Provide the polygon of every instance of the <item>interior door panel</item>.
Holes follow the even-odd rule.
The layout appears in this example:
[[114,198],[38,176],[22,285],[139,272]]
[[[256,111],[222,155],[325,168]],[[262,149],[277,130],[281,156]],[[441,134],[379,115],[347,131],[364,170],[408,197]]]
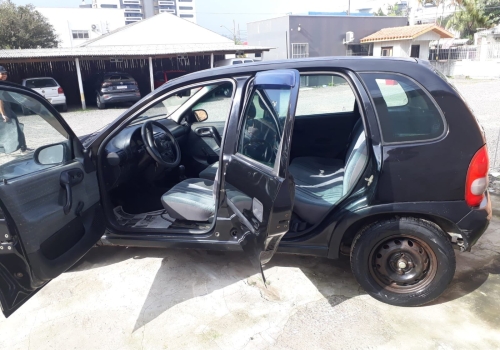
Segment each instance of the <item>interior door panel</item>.
[[218,161],[220,153],[220,141],[212,135],[206,133],[206,129],[210,128],[214,128],[218,135],[223,135],[225,125],[225,121],[218,121],[214,122],[204,121],[205,122],[193,123],[191,126],[191,132],[189,133],[188,142],[186,149],[189,156],[194,160],[194,164],[191,164],[191,168],[194,169],[194,173],[197,174],[209,165]]
[[[66,165],[53,167],[37,174],[25,176],[0,185],[0,197],[16,227],[33,270],[32,274],[37,278],[37,284],[42,284],[63,272],[67,268],[66,264],[61,265],[58,260],[71,259],[71,248],[87,235],[92,235],[89,224],[85,222],[86,216],[94,213],[93,207],[100,202],[99,192],[96,173],[85,174],[82,165],[76,161]],[[60,176],[63,172],[76,169],[81,170],[84,177],[81,182],[72,188],[72,208],[68,214],[64,214],[64,207],[67,201],[66,190],[61,185]],[[95,240],[84,248],[89,250],[95,242]],[[79,260],[78,255],[73,263]]]
[[353,128],[355,123],[359,117],[359,113],[353,112],[344,112],[324,115],[296,116],[293,132],[293,141],[291,147],[291,158],[307,156],[334,158],[341,158],[346,149],[350,134]]

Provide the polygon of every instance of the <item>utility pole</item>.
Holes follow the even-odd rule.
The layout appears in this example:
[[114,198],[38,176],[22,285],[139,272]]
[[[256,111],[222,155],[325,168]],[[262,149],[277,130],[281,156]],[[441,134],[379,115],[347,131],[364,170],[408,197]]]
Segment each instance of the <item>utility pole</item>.
[[236,30],[235,21],[233,18],[233,36],[234,42],[235,44],[237,43]]

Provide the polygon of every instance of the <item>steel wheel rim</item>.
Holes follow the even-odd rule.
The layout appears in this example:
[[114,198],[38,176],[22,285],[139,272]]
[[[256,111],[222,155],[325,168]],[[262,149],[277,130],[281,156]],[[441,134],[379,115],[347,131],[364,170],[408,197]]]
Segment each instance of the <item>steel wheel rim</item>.
[[381,287],[386,290],[397,293],[406,293],[419,292],[429,285],[436,275],[437,269],[437,259],[435,254],[428,244],[421,240],[413,236],[407,235],[395,235],[379,241],[371,251],[369,259],[370,274]]

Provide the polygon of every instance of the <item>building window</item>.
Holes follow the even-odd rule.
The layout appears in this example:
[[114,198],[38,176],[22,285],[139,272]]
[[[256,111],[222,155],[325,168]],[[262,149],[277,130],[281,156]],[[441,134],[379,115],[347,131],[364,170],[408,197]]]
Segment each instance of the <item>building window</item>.
[[109,4],[103,4],[102,3],[101,8],[118,8],[118,6],[117,5]]
[[420,45],[411,45],[411,48],[410,57],[416,58],[420,58]]
[[180,14],[180,17],[183,18],[193,18],[194,16],[190,14]]
[[392,46],[390,47],[382,47],[381,50],[381,56],[393,56],[393,48]]
[[308,43],[292,43],[292,58],[304,58],[309,57],[309,54]]
[[89,39],[89,31],[87,30],[72,30],[72,33],[73,39]]
[[182,10],[193,10],[193,7],[189,6],[179,6],[179,9]]
[[178,0],[178,2],[192,2],[192,0]]

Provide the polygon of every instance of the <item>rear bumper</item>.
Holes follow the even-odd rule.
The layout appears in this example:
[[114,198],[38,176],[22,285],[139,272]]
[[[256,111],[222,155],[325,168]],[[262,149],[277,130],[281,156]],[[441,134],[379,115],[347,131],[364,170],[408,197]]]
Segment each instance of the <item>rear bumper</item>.
[[58,97],[54,97],[48,98],[49,102],[53,105],[62,105],[66,104],[66,97],[64,96],[56,96]]
[[105,103],[109,103],[130,102],[135,102],[140,101],[141,97],[139,92],[136,92],[132,93],[106,93],[102,95],[101,96],[101,100]]
[[474,246],[487,229],[492,217],[492,208],[490,196],[487,192],[486,195],[479,207],[473,209],[456,224],[459,229],[463,239],[463,250],[468,251]]

